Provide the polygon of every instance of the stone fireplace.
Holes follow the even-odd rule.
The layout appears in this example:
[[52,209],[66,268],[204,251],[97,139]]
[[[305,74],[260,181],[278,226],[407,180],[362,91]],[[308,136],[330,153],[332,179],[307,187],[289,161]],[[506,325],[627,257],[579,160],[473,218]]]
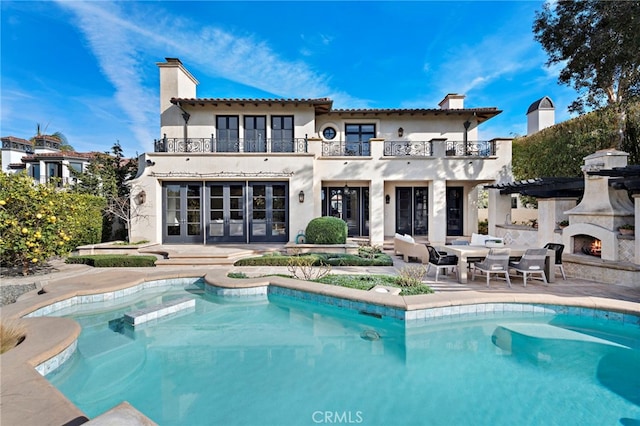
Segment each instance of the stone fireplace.
[[609,184],[609,176],[588,175],[587,172],[626,166],[628,154],[617,150],[601,150],[585,158],[585,164],[582,169],[585,175],[584,195],[581,202],[575,207],[565,212],[569,219],[569,226],[563,230],[563,243],[570,253],[577,256],[589,256],[597,258],[597,251],[591,248],[594,243],[600,242],[600,256],[602,260],[616,262],[620,261],[618,238],[619,236],[618,227],[624,224],[634,224],[634,206],[630,200],[626,190],[613,188]]

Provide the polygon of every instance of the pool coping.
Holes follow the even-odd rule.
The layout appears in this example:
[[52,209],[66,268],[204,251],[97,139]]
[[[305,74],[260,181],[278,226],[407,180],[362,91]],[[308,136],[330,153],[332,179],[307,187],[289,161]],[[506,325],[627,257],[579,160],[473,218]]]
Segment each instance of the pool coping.
[[[434,308],[453,308],[449,314],[461,314],[460,306],[490,304],[527,304],[567,306],[615,312],[628,315],[640,316],[640,303],[592,296],[566,296],[532,293],[482,293],[472,290],[412,296],[401,296],[353,289],[276,276],[240,279],[228,278],[224,270],[198,269],[139,271],[118,268],[91,275],[90,279],[86,276],[68,278],[63,282],[45,286],[45,294],[38,294],[37,290],[24,295],[14,304],[3,306],[0,313],[3,321],[10,320],[18,322],[26,327],[26,339],[19,346],[1,355],[0,405],[1,421],[6,424],[38,425],[53,424],[82,424],[89,418],[43,377],[36,368],[72,347],[80,333],[80,326],[73,320],[56,317],[42,317],[24,318],[28,314],[46,306],[71,298],[118,291],[156,280],[203,277],[207,285],[212,286],[214,292],[253,293],[250,289],[273,286],[359,303],[366,303],[408,312]],[[143,424],[154,424],[141,413]]]

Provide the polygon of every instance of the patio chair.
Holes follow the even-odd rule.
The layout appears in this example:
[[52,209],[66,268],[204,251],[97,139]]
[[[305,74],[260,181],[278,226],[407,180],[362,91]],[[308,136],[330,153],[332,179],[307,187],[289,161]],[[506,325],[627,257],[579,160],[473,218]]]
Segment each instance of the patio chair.
[[436,268],[435,278],[435,282],[438,282],[438,277],[440,269],[444,269],[446,273],[450,268],[457,273],[457,269],[458,257],[455,255],[450,255],[445,252],[440,251],[436,250],[433,246],[427,244],[427,249],[429,253],[429,260],[427,264],[426,271],[427,276],[431,268],[434,267]]
[[555,251],[555,266],[559,267],[564,281],[565,279],[566,281],[566,277],[562,262],[562,254],[564,249],[564,245],[563,244],[553,243],[548,243],[544,246],[546,249],[550,249]]
[[508,248],[491,248],[484,260],[473,264],[472,273],[472,280],[474,280],[476,270],[486,273],[487,288],[489,286],[491,274],[503,274],[510,288],[512,287],[508,273],[510,249]]
[[548,249],[544,248],[539,249],[527,249],[519,262],[509,262],[509,267],[514,269],[515,271],[523,274],[523,279],[524,287],[526,287],[527,279],[527,275],[537,274],[541,274],[544,283],[548,284],[544,270],[546,257]]

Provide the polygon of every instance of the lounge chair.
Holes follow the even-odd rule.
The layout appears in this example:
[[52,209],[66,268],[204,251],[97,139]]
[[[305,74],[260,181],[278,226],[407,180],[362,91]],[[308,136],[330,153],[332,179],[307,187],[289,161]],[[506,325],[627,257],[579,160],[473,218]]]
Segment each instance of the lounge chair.
[[489,287],[490,279],[490,274],[503,274],[510,288],[511,288],[511,284],[508,272],[509,264],[509,260],[510,248],[491,248],[484,260],[473,264],[472,271],[472,280],[474,280],[476,270],[486,273],[486,277],[487,287]]
[[438,282],[438,276],[441,269],[445,269],[445,273],[450,269],[457,272],[457,268],[458,258],[456,255],[450,255],[445,252],[438,251],[432,245],[426,245],[429,255],[429,259],[427,264],[426,273],[428,275],[431,268],[434,267],[436,268],[435,278],[435,282]]
[[548,284],[544,270],[545,266],[545,260],[548,249],[546,248],[542,248],[540,249],[530,249],[526,250],[520,261],[514,262],[509,262],[509,267],[513,269],[517,272],[523,274],[523,279],[524,287],[526,287],[527,279],[527,275],[540,274],[545,284]]

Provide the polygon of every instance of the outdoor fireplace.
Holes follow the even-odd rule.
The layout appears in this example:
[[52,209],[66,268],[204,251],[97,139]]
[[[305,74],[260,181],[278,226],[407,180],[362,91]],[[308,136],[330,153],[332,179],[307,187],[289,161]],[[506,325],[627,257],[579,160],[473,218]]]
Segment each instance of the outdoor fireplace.
[[601,257],[602,249],[602,241],[597,238],[585,235],[580,235],[578,236],[574,236],[574,242],[573,253],[579,253],[591,256]]
[[563,241],[565,247],[572,248],[572,254],[593,256],[609,261],[620,262],[620,256],[618,250],[618,226],[627,223],[632,223],[634,214],[634,207],[629,198],[626,190],[615,188],[609,184],[609,177],[588,175],[589,172],[626,166],[628,154],[615,150],[601,150],[585,158],[583,169],[585,173],[585,186],[583,198],[577,206],[565,212],[569,218],[570,225],[563,230]]

